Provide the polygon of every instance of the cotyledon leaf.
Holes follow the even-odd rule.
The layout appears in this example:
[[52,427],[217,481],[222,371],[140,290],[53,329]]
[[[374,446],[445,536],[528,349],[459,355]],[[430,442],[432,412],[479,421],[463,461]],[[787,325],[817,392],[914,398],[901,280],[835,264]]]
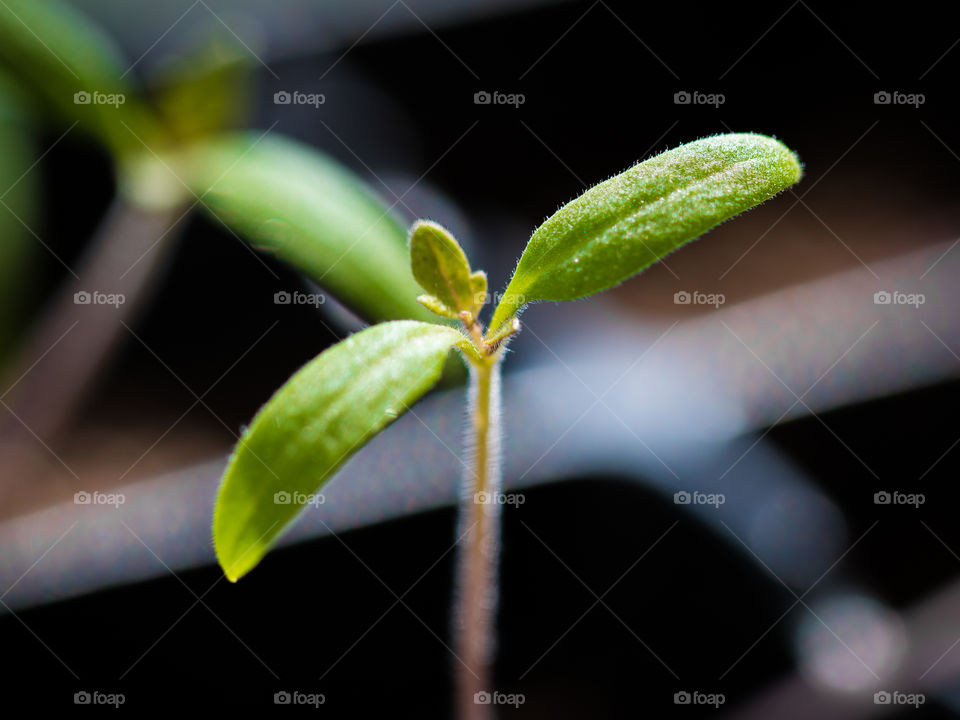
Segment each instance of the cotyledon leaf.
[[413,321],[394,321],[376,325],[359,332],[328,349],[307,364],[273,395],[240,438],[226,469],[218,495],[213,520],[213,535],[217,557],[228,579],[236,581],[260,561],[279,534],[304,506],[313,503],[317,492],[356,451],[414,404],[438,379],[450,348],[468,342],[462,333],[450,327]]
[[26,89],[44,96],[64,117],[97,136],[119,156],[144,152],[143,143],[154,146],[160,135],[157,118],[139,99],[133,86],[126,79],[131,64],[121,54],[112,38],[90,18],[72,4],[56,0],[4,0],[0,5],[0,61],[4,61]]
[[747,133],[718,135],[697,140],[655,156],[594,187],[556,212],[533,233],[489,326],[494,330],[524,304],[536,300],[573,300],[613,287],[721,222],[764,201],[798,181],[803,173],[797,156],[782,143],[767,136]]
[[406,241],[406,231],[383,204],[352,173],[321,152],[301,143],[269,134],[237,133],[193,145],[186,155],[186,178],[209,212],[258,249],[272,253],[323,286],[368,320],[415,319],[435,322],[436,317],[415,301],[421,291],[412,275]]

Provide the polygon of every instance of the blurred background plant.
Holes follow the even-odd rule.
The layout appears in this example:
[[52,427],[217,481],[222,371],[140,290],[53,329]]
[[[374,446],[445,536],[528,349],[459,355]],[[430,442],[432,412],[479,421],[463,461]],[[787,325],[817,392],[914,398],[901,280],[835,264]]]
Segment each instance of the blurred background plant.
[[[10,172],[29,163],[32,138],[28,136],[26,113],[38,124],[41,118],[65,135],[76,129],[101,144],[113,166],[116,198],[74,270],[61,261],[71,277],[24,340],[22,357],[13,358],[2,439],[14,438],[18,424],[38,437],[50,439],[62,431],[160,278],[188,214],[200,205],[233,236],[285,260],[328,288],[370,320],[430,317],[415,301],[416,287],[406,261],[405,226],[345,168],[316,150],[273,133],[231,133],[247,119],[255,53],[223,25],[201,36],[138,83],[112,38],[94,22],[65,3],[10,2],[0,11],[1,53],[8,67],[5,142],[11,145],[5,168]],[[21,188],[8,202],[6,220],[13,225],[4,270],[10,273],[6,347],[12,345],[17,314],[15,300],[27,290],[12,281],[26,277],[30,233],[35,236],[36,189],[21,181],[33,168],[29,166],[20,178],[12,177],[8,192]],[[2,453],[11,460],[11,477],[29,478],[36,470],[37,446],[17,443]],[[108,299],[100,313],[93,313],[100,297]],[[6,494],[18,490],[10,480],[2,486]]]

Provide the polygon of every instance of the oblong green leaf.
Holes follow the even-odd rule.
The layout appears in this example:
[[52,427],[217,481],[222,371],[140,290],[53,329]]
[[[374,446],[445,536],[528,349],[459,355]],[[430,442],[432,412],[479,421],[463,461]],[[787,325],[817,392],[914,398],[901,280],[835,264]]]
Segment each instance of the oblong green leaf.
[[474,315],[476,311],[474,284],[468,259],[459,244],[447,230],[438,224],[430,221],[420,220],[413,225],[410,235],[410,261],[414,277],[423,289],[458,316],[465,311]]
[[435,317],[415,300],[422,291],[411,274],[405,230],[390,212],[353,174],[319,151],[301,143],[273,135],[241,133],[194,145],[186,158],[189,181],[209,212],[257,248],[274,254],[326,288],[368,320],[411,319],[434,321]]
[[403,413],[437,382],[450,348],[466,339],[464,335],[451,327],[413,321],[394,321],[370,327],[329,348],[297,372],[263,407],[238,442],[224,475],[214,512],[213,533],[217,557],[227,577],[233,582],[251,570],[262,558],[282,530],[348,458]]
[[143,142],[154,145],[160,134],[156,119],[140,101],[132,85],[124,79],[131,65],[122,56],[112,38],[91,19],[71,5],[59,0],[4,0],[0,5],[0,58],[20,80],[25,88],[42,96],[64,116],[79,123],[80,127],[97,136],[118,156],[143,152]]
[[533,233],[490,324],[495,329],[524,303],[539,300],[573,300],[613,287],[723,221],[766,200],[798,181],[803,171],[796,155],[776,139],[756,134],[725,134],[702,139],[659,154],[596,186],[560,209]]

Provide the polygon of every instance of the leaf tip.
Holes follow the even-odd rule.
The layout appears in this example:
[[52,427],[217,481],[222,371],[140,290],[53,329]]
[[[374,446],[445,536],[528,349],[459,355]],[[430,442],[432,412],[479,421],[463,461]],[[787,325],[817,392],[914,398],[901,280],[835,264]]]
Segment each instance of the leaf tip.
[[223,549],[219,547],[215,547],[218,563],[226,579],[231,583],[236,583],[250,572],[259,562],[263,555],[252,559],[248,556],[233,557]]
[[756,133],[744,133],[727,136],[716,136],[721,138],[728,137],[732,140],[740,140],[745,144],[758,149],[762,146],[764,150],[763,154],[768,164],[767,171],[782,184],[782,189],[786,189],[799,181],[803,175],[803,165],[798,155],[777,137]]
[[459,316],[457,312],[449,307],[435,296],[427,294],[417,296],[417,302],[435,314],[442,317],[450,319],[458,319]]
[[787,187],[797,183],[803,177],[804,171],[803,165],[797,153],[790,149],[786,144],[774,137],[769,138],[776,145],[781,176],[785,182]]
[[420,218],[413,222],[408,232],[408,246],[415,236],[417,236],[427,230],[435,232],[439,234],[450,234],[441,224],[431,220]]

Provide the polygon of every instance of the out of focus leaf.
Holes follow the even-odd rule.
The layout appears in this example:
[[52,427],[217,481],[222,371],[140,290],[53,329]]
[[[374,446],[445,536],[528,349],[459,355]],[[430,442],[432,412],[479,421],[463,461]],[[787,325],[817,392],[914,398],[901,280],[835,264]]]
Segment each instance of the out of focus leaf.
[[227,577],[234,582],[252,569],[266,553],[273,541],[305,505],[321,502],[317,492],[347,460],[368,441],[401,415],[437,382],[449,350],[467,338],[454,328],[412,321],[397,321],[374,325],[329,348],[301,369],[267,402],[241,437],[225,472],[215,508],[213,530],[216,555]]
[[572,300],[608,289],[640,271],[721,222],[764,201],[800,180],[801,166],[793,152],[773,138],[756,134],[727,134],[705,138],[657,155],[594,187],[559,210],[533,233],[490,324],[494,330],[525,303],[540,300]]
[[166,65],[152,79],[153,97],[166,127],[177,141],[188,142],[241,126],[249,113],[250,95],[252,83],[253,57],[234,37],[223,30],[204,37],[203,44]]
[[142,152],[144,146],[134,133],[150,145],[156,143],[160,137],[155,122],[124,77],[129,67],[109,36],[89,18],[69,4],[58,0],[3,0],[0,4],[0,60],[27,91],[43,97],[67,119],[78,122],[80,127],[97,136],[118,156]]
[[303,144],[276,136],[245,133],[197,144],[189,154],[191,183],[210,213],[257,248],[275,254],[336,295],[339,299],[369,320],[400,319],[435,320],[435,316],[415,301],[421,291],[411,273],[405,230],[388,210],[354,175],[323,153]]

